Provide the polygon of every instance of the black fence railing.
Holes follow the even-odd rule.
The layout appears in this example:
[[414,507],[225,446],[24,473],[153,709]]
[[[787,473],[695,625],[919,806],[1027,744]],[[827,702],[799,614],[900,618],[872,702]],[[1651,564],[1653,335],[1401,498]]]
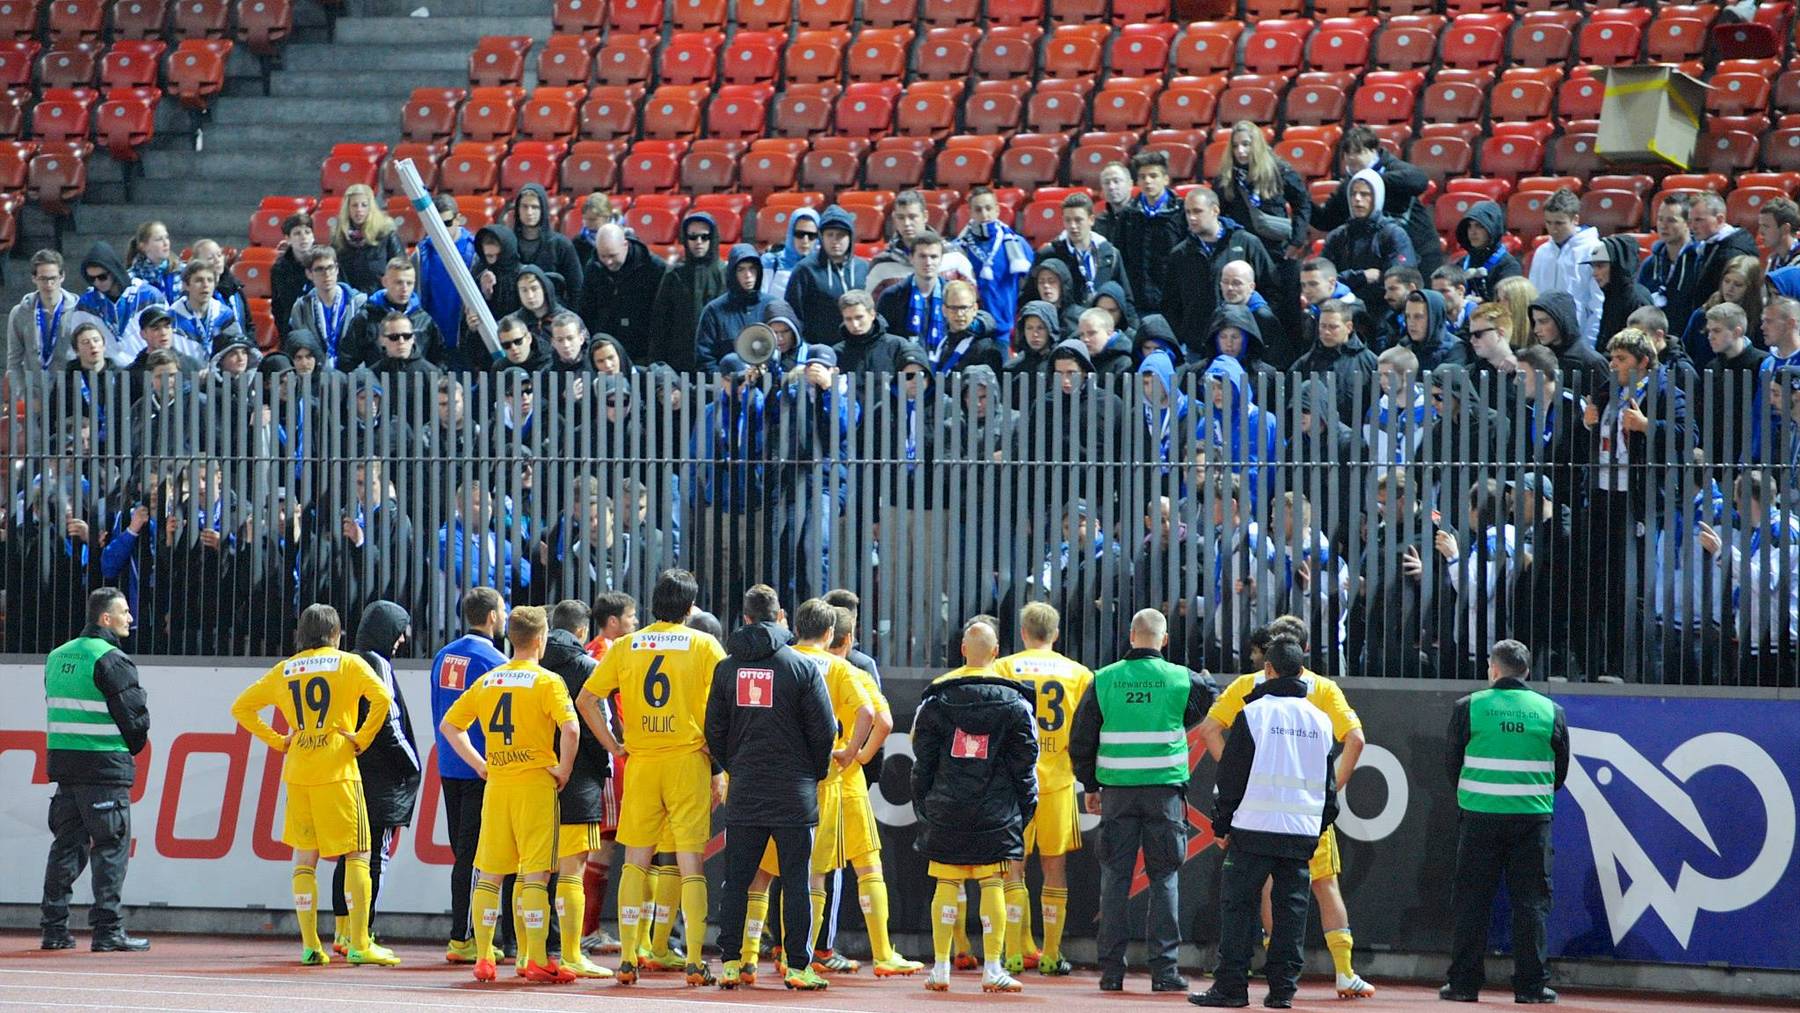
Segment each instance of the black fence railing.
[[1009,643],[1018,605],[1047,599],[1064,613],[1063,649],[1095,661],[1115,655],[1133,610],[1152,605],[1171,615],[1171,655],[1217,671],[1249,670],[1249,632],[1280,613],[1307,619],[1317,668],[1332,674],[1444,677],[1482,675],[1487,644],[1508,635],[1530,644],[1545,675],[1644,682],[1795,685],[1800,637],[1799,394],[1788,396],[1789,374],[1654,374],[1641,386],[1603,375],[1578,385],[1534,372],[1245,376],[1232,368],[1180,375],[1172,387],[1152,375],[840,376],[816,368],[786,376],[337,374],[29,374],[10,377],[1,566],[6,651],[41,653],[79,629],[85,592],[104,583],[124,588],[138,617],[132,648],[143,654],[285,654],[299,610],[315,600],[336,604],[352,625],[368,601],[391,598],[412,611],[417,652],[456,636],[461,592],[490,584],[517,605],[624,590],[644,601],[657,571],[680,564],[700,575],[704,607],[728,619],[749,583],[773,583],[788,604],[840,585],[864,597],[864,639],[886,664],[948,665],[968,615],[995,614]]

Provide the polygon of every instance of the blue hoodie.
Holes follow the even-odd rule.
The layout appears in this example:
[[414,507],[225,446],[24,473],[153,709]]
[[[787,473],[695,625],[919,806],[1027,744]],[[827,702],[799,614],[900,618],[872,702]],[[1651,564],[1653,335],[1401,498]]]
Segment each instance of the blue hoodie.
[[[462,327],[463,305],[447,266],[432,243],[426,241],[417,245],[418,281],[415,297],[434,321],[447,352],[454,351]],[[476,256],[474,235],[458,225],[455,230],[455,246],[466,267],[473,266]],[[447,355],[444,361],[458,361]]]
[[[796,251],[795,227],[803,221],[812,224],[815,233],[819,230],[820,214],[813,209],[804,207],[795,210],[789,217],[784,245],[762,255],[763,276],[760,290],[772,299],[784,299],[793,270],[806,258]],[[815,238],[815,249],[820,245]]]
[[1147,355],[1137,370],[1138,375],[1155,375],[1163,390],[1167,401],[1160,407],[1153,405],[1147,397],[1143,402],[1142,417],[1150,438],[1157,444],[1157,459],[1164,467],[1165,474],[1171,465],[1179,467],[1185,459],[1189,441],[1199,433],[1191,412],[1190,399],[1177,388],[1174,361],[1169,351],[1159,348]]
[[[482,634],[468,633],[448,644],[435,655],[430,676],[432,723],[437,742],[437,761],[440,778],[474,780],[479,776],[452,748],[438,729],[444,717],[460,696],[483,674],[506,663],[506,659],[497,648],[493,640]],[[485,752],[481,721],[468,727],[469,737],[477,753]]]
[[[733,351],[738,334],[750,324],[763,322],[766,307],[772,300],[762,289],[763,260],[752,244],[740,243],[732,247],[729,261],[726,266],[725,289],[723,293],[706,304],[699,317],[695,334],[696,369],[706,372],[715,372],[719,367],[720,360]],[[744,263],[754,264],[758,272],[757,283],[747,291],[736,281],[736,270]]]
[[[1236,359],[1226,356],[1217,356],[1203,374],[1207,410],[1201,419],[1200,436],[1208,444],[1211,460],[1230,466],[1233,472],[1245,475],[1249,482],[1254,503],[1257,494],[1256,465],[1275,460],[1279,439],[1277,420],[1257,406],[1246,371]],[[1226,408],[1213,407],[1211,400],[1211,384],[1216,381],[1228,384],[1232,392]],[[1272,469],[1264,476],[1265,482],[1273,477]]]

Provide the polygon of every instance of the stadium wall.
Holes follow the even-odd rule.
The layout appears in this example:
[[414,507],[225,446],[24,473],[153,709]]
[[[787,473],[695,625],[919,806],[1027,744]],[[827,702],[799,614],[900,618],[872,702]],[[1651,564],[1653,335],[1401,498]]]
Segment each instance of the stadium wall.
[[[1549,685],[1568,712],[1574,761],[1556,816],[1552,955],[1588,967],[1589,983],[1685,990],[1702,986],[1750,994],[1792,995],[1800,979],[1800,865],[1796,852],[1800,691]],[[280,844],[279,758],[231,724],[228,704],[256,670],[250,662],[210,667],[145,660],[139,667],[152,704],[153,734],[134,791],[134,845],[125,901],[170,930],[286,932],[288,848]],[[1450,934],[1449,898],[1457,810],[1442,748],[1451,702],[1475,684],[1345,679],[1370,738],[1338,824],[1344,865],[1342,884],[1359,944],[1395,976],[1435,973]],[[0,878],[0,925],[34,925],[39,886],[34,861],[47,847],[42,709],[27,706],[0,719],[0,847],[18,858],[15,875]],[[924,861],[912,849],[914,819],[908,791],[910,714],[930,673],[898,669],[884,683],[900,726],[885,750],[876,798],[898,935],[922,935],[929,892]],[[389,932],[441,936],[448,854],[434,774],[428,778],[415,825],[432,831],[402,835],[380,904]],[[1182,877],[1185,936],[1203,949],[1216,940],[1218,854],[1209,820],[1212,762],[1200,759],[1189,795],[1193,839]],[[1087,851],[1072,858],[1070,923],[1077,956],[1091,947],[1099,878]],[[424,672],[412,662],[407,692],[418,742],[429,748],[430,726]],[[28,686],[42,679],[38,663],[0,663],[7,685]],[[1495,946],[1507,945],[1504,912],[1495,919]],[[851,904],[843,914],[852,933],[859,914]],[[1083,816],[1083,832],[1092,834],[1098,817]]]

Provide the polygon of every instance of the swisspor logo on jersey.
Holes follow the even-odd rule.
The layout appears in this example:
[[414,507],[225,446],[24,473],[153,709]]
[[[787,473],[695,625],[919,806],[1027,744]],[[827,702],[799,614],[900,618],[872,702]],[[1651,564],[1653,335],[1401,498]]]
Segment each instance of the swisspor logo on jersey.
[[487,685],[502,688],[530,688],[536,681],[538,673],[535,669],[505,668],[492,670],[487,675]]
[[989,755],[989,736],[985,734],[971,734],[959,728],[954,731],[951,753],[953,758],[986,760]]
[[737,705],[743,707],[772,708],[773,671],[768,669],[739,669],[736,686]]
[[439,669],[438,683],[439,688],[460,691],[466,689],[466,679],[470,658],[452,655],[444,657]]
[[1037,658],[1020,658],[1012,661],[1012,667],[1015,674],[1023,676],[1056,676],[1065,674],[1067,666],[1053,659]]
[[633,650],[659,652],[682,651],[688,650],[692,642],[691,633],[678,631],[655,631],[653,632],[641,632],[633,636],[631,644]]
[[284,676],[296,676],[337,671],[340,666],[339,656],[333,655],[319,655],[302,658],[293,658],[283,664]]

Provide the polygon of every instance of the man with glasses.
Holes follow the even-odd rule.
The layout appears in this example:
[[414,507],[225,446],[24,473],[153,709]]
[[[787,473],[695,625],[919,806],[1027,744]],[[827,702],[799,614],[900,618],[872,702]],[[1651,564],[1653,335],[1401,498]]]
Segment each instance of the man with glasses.
[[785,296],[793,270],[817,248],[820,238],[819,213],[811,208],[799,208],[790,215],[787,228],[786,242],[780,246],[771,248],[761,256],[763,271],[761,292],[772,299],[779,300]]
[[835,204],[828,207],[816,221],[820,237],[817,249],[794,266],[787,282],[785,301],[796,309],[807,345],[826,345],[837,341],[841,318],[837,300],[848,291],[863,289],[866,285],[870,263],[853,252],[855,221],[848,211]]
[[528,325],[518,317],[509,315],[500,319],[498,331],[499,342],[504,359],[495,365],[497,369],[526,368],[533,355],[535,340]]
[[109,357],[120,367],[128,367],[145,348],[136,323],[139,315],[146,307],[166,305],[167,299],[154,285],[131,277],[124,262],[107,242],[96,242],[81,263],[83,276],[89,287],[79,298],[75,307],[81,316],[92,319],[101,326],[106,336]]
[[377,368],[390,354],[382,338],[384,322],[394,313],[405,315],[411,320],[413,356],[439,365],[443,364],[443,345],[436,323],[423,306],[418,290],[418,271],[409,259],[397,257],[389,260],[382,276],[382,288],[368,298],[351,325],[340,352],[347,360]]
[[[380,358],[371,366],[376,372],[389,374],[404,373],[436,374],[438,368],[425,358],[419,345],[415,319],[401,310],[389,310],[380,322]],[[429,325],[429,316],[425,320]]]
[[933,371],[942,374],[958,371],[977,365],[985,365],[998,372],[1003,366],[1005,353],[994,317],[978,302],[976,285],[958,280],[944,286],[943,310],[947,334],[936,350],[931,353]]
[[689,372],[696,368],[694,341],[701,315],[706,305],[725,292],[727,287],[727,267],[719,258],[717,225],[710,214],[694,211],[682,221],[683,257],[663,278],[652,307],[651,340],[644,362],[665,362],[679,372]]
[[56,250],[45,249],[34,253],[31,262],[34,290],[23,298],[9,313],[6,334],[6,372],[19,373],[31,369],[54,370],[74,357],[71,339],[77,313],[78,296],[64,289],[64,260]]
[[297,299],[290,315],[290,329],[305,329],[316,335],[325,347],[327,364],[347,373],[363,363],[348,356],[340,356],[340,348],[351,329],[352,322],[361,315],[368,297],[339,280],[339,266],[336,252],[331,246],[315,246],[306,257],[306,273],[314,288]]

